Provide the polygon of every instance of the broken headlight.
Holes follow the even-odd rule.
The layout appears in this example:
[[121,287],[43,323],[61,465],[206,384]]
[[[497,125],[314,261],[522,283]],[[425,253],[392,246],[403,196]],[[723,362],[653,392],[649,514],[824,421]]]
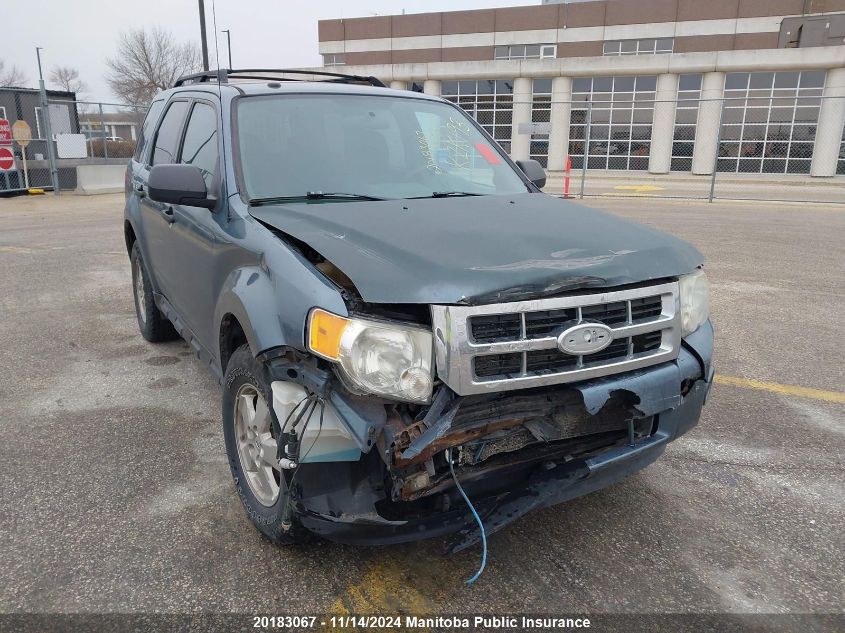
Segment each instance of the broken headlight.
[[710,286],[706,276],[702,269],[680,277],[680,306],[682,326],[682,336],[688,336],[709,319]]
[[357,318],[346,318],[315,308],[309,315],[307,337],[308,349],[314,353],[337,364],[347,379],[356,387],[366,392],[400,400],[418,403],[428,403],[431,398],[433,382],[432,374],[433,340],[431,332],[425,329],[393,323]]

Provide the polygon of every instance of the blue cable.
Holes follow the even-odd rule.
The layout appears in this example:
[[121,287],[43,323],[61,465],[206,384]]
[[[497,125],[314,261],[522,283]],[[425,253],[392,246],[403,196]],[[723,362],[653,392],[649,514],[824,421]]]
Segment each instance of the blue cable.
[[465,580],[465,584],[470,585],[474,583],[480,576],[485,568],[487,557],[487,544],[485,528],[479,515],[460,484],[455,474],[452,461],[451,448],[446,450],[446,458],[448,462],[451,475],[457,488],[473,515],[479,527],[481,534],[483,550],[481,563],[479,568],[475,574],[470,578]]

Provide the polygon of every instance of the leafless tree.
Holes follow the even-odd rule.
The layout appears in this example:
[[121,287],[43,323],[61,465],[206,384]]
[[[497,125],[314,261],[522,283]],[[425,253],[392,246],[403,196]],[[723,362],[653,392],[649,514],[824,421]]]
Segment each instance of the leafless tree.
[[22,87],[27,81],[25,74],[17,66],[13,65],[7,69],[4,60],[0,59],[0,87]]
[[78,70],[74,68],[65,66],[60,66],[52,69],[48,77],[52,83],[58,86],[60,90],[76,93],[77,99],[84,100],[84,94],[87,90],[87,84],[80,79],[80,75]]
[[107,80],[111,89],[125,104],[147,104],[158,91],[172,87],[174,81],[183,74],[198,71],[201,67],[199,48],[192,42],[181,43],[175,42],[170,32],[159,28],[130,30],[121,34],[116,55],[106,61],[110,70]]

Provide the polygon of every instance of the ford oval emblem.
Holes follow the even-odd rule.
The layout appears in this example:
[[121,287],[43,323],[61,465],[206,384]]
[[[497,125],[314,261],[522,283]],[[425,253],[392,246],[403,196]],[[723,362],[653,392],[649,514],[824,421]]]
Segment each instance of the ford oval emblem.
[[558,347],[562,352],[575,355],[585,355],[595,353],[606,348],[613,340],[611,327],[598,323],[583,323],[566,330],[560,334],[557,340]]

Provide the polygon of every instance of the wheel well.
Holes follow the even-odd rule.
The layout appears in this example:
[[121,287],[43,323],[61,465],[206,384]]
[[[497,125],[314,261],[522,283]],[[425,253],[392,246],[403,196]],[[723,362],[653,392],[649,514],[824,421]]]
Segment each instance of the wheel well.
[[125,220],[124,225],[124,231],[125,241],[128,253],[131,255],[133,245],[137,239],[133,228],[131,224],[128,220]]
[[229,359],[234,351],[242,345],[248,343],[244,330],[236,317],[231,314],[227,314],[223,318],[221,322],[219,338],[221,372],[225,375],[227,365]]

